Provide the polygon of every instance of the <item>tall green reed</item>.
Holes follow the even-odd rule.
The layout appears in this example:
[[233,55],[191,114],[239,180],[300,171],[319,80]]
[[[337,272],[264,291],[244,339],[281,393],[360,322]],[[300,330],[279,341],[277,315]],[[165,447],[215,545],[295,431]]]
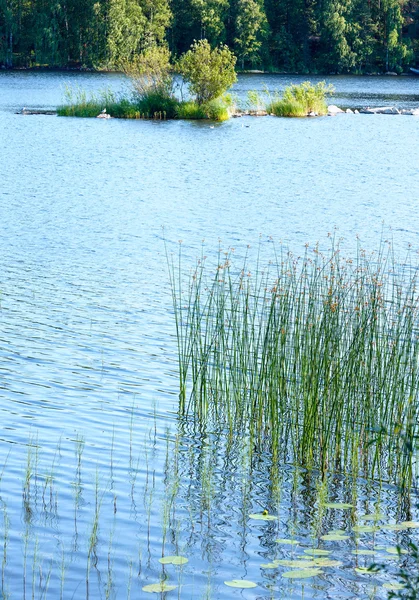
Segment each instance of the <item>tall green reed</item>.
[[258,256],[253,276],[249,271],[248,258],[238,267],[233,263],[234,252],[219,253],[215,270],[209,269],[203,256],[197,264],[186,286],[183,280],[181,250],[177,259],[169,258],[169,271],[175,317],[179,360],[180,414],[196,416],[201,423],[210,421],[235,432],[245,429],[260,443],[268,435],[276,452],[305,467],[356,474],[359,470],[371,478],[386,478],[404,487],[412,484],[412,456],[418,434],[419,349],[418,338],[418,300],[416,268],[409,262],[397,265],[390,245],[382,243],[377,253],[369,255],[359,247],[353,259],[342,258],[339,243],[332,238],[329,252],[307,246],[302,257],[297,258],[281,249],[266,269],[261,269]]

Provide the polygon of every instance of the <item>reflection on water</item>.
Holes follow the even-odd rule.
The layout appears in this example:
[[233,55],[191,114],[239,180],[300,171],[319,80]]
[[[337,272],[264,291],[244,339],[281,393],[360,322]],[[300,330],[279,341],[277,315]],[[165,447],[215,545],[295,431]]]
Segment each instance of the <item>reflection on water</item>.
[[[256,451],[250,438],[191,431],[189,424],[184,422],[178,430],[160,435],[152,428],[140,443],[134,442],[137,414],[134,408],[130,416],[132,428],[126,441],[125,462],[117,460],[116,435],[103,441],[107,449],[90,448],[85,438],[61,439],[50,450],[40,445],[38,436],[30,438],[20,472],[9,473],[7,463],[3,472],[1,499],[3,546],[2,579],[3,597],[100,598],[143,597],[142,587],[161,582],[177,587],[172,597],[231,599],[231,591],[223,582],[234,580],[252,581],[257,585],[249,597],[300,597],[303,585],[306,598],[369,598],[374,587],[374,598],[386,598],[387,591],[384,584],[394,583],[401,561],[394,547],[400,545],[403,553],[411,540],[418,541],[418,511],[410,506],[408,497],[377,483],[333,476],[322,478],[317,472],[304,470],[273,458],[269,445]],[[160,559],[166,556],[182,556],[185,564],[161,564]],[[301,569],[316,569],[313,577],[299,579]],[[372,563],[385,564],[380,572],[364,572]],[[163,465],[162,471],[156,471],[156,464]]]
[[[306,242],[323,244],[328,232],[337,226],[346,255],[353,251],[357,233],[367,248],[377,248],[383,227],[391,226],[396,254],[403,256],[408,241],[418,247],[417,194],[419,183],[418,119],[370,117],[300,120],[242,118],[211,128],[206,123],[101,121],[14,115],[22,106],[52,108],[60,102],[66,81],[93,90],[108,86],[121,89],[120,74],[0,73],[0,148],[2,163],[0,179],[0,387],[2,475],[0,528],[3,546],[2,579],[3,597],[78,598],[96,598],[145,597],[142,587],[167,575],[185,598],[227,598],[243,593],[224,586],[226,580],[249,579],[259,586],[244,592],[248,598],[301,598],[301,582],[281,577],[288,567],[263,568],[259,565],[304,554],[303,550],[319,546],[344,564],[305,582],[305,598],[350,597],[386,597],[380,584],[393,576],[355,573],[354,567],[369,564],[369,555],[351,554],[352,549],[376,549],[393,573],[398,559],[376,546],[390,547],[416,537],[415,528],[353,533],[361,515],[384,512],[383,525],[418,519],[415,506],[389,486],[334,477],[321,482],[316,472],[305,472],[284,460],[273,460],[269,443],[255,451],[249,440],[215,431],[201,432],[177,420],[178,390],[175,332],[163,237],[171,250],[183,239],[185,265],[194,265],[204,238],[212,261],[219,241],[245,255],[248,244],[257,246],[259,234],[270,235],[300,253]],[[417,97],[419,80],[411,78],[332,78],[338,95],[352,94],[350,102],[371,104],[368,94],[400,95],[407,104]],[[240,78],[235,91],[244,98],[247,89],[279,88],[300,78],[249,76]],[[157,562],[162,553],[189,558],[182,568]],[[337,542],[320,539],[334,528],[348,532],[349,539]],[[354,504],[350,510],[326,508],[326,501]],[[248,518],[265,510],[276,519],[270,521]],[[281,544],[276,539],[295,539],[300,545]],[[261,253],[266,255],[269,243],[262,242]]]

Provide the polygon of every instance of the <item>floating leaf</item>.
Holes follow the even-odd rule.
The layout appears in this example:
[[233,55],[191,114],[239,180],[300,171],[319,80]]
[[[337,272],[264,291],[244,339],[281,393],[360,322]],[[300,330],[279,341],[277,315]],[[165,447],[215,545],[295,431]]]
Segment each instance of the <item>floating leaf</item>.
[[405,521],[399,524],[406,528],[419,528],[419,522],[411,521]]
[[224,585],[235,588],[248,589],[257,587],[257,584],[251,581],[247,580],[233,580],[229,581],[224,581]]
[[261,568],[268,569],[273,569],[278,568],[278,566],[277,562],[272,562],[270,563],[264,563],[260,565]]
[[177,588],[177,586],[175,585],[170,585],[165,582],[157,582],[159,583],[150,584],[143,587],[142,590],[146,592],[153,593],[159,593],[168,592],[173,590]]
[[363,574],[367,574],[372,575],[375,573],[372,571],[368,569],[370,568],[366,567],[356,567],[355,570],[358,573]]
[[392,590],[400,590],[405,588],[405,586],[404,585],[397,582],[391,582],[387,583],[384,583],[383,586],[385,589]]
[[399,531],[406,530],[408,527],[406,525],[402,524],[398,523],[400,524],[384,524],[380,526],[381,529],[393,531]]
[[294,545],[298,545],[299,543],[298,541],[291,539],[286,539],[278,538],[280,539],[275,539],[275,542],[279,544]]
[[325,505],[323,505],[327,508],[336,509],[346,509],[353,508],[353,506],[352,504],[344,503],[336,503],[333,502],[329,503],[325,503]]
[[272,515],[260,513],[256,513],[252,514],[249,514],[249,518],[252,519],[257,520],[270,521],[277,520],[277,517]]
[[330,554],[331,552],[332,551],[321,549],[305,549],[304,552],[305,553],[311,556],[326,556]]
[[407,550],[402,549],[395,547],[386,547],[385,549],[387,553],[394,555],[403,554],[408,554]]
[[372,555],[376,554],[376,551],[374,550],[362,549],[355,549],[357,550],[352,550],[352,554],[357,555]]
[[346,530],[338,529],[335,529],[331,530],[327,533],[332,534],[345,535],[347,533]]
[[367,526],[357,525],[359,526],[355,526],[351,529],[356,533],[369,533],[378,531],[381,528],[377,526],[371,526],[365,525]]
[[303,558],[299,559],[286,559],[276,560],[277,565],[294,568],[303,568],[303,569],[309,565],[313,564],[313,559],[308,558],[304,559]]
[[385,515],[382,513],[371,513],[373,514],[368,514],[360,516],[359,518],[366,521],[376,521],[385,519],[386,515]]
[[321,536],[321,539],[327,541],[343,541],[349,539],[349,536],[345,536],[340,534],[332,534],[331,533]]
[[314,565],[318,567],[338,567],[342,566],[343,563],[341,561],[335,560],[328,558],[322,557],[324,558],[318,558],[314,559],[313,564]]
[[318,576],[324,572],[318,568],[310,568],[308,569],[302,569],[289,571],[282,573],[282,577],[296,579],[301,579]]
[[167,564],[182,565],[186,564],[189,560],[185,557],[179,556],[167,556],[159,559],[160,564]]

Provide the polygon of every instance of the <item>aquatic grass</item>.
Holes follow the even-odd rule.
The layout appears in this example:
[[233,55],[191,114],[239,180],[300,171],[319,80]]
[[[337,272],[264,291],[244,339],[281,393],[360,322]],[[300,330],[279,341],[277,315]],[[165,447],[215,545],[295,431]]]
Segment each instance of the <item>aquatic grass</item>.
[[100,92],[88,94],[85,90],[78,88],[66,88],[64,96],[64,103],[56,109],[59,116],[93,118],[104,112],[112,118],[165,120],[171,119],[206,120],[223,121],[228,120],[233,109],[233,101],[231,96],[226,95],[203,104],[199,104],[194,101],[179,101],[172,95],[157,90],[149,90],[141,95],[135,94],[131,96],[116,93],[111,90],[104,90]]
[[182,280],[181,248],[177,261],[169,257],[169,268],[179,353],[180,414],[227,427],[232,432],[247,430],[257,443],[261,443],[269,434],[272,446],[285,454],[291,452],[291,460],[307,468],[356,473],[360,470],[369,478],[385,478],[403,487],[410,487],[413,479],[412,458],[418,434],[419,363],[417,270],[408,260],[402,265],[395,264],[390,246],[383,243],[376,255],[367,255],[359,246],[355,258],[343,259],[337,242],[332,238],[329,252],[322,253],[318,247],[308,248],[300,259],[282,250],[264,271],[257,265],[251,277],[247,260],[241,265],[234,265],[232,252],[218,253],[217,268],[211,272],[202,256],[186,285]]
[[277,93],[269,102],[267,106],[267,111],[275,116],[286,117],[304,117],[309,114],[322,115],[327,114],[326,96],[333,93],[333,86],[327,86],[325,82],[320,82],[313,86],[308,80],[298,85],[291,85],[286,87],[281,98]]

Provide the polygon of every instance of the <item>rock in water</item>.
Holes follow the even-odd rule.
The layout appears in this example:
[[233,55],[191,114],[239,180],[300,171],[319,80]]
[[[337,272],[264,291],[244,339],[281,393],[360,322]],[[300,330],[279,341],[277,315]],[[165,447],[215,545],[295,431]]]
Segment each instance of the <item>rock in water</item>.
[[331,114],[336,114],[343,113],[344,111],[335,105],[329,105],[328,108],[328,113]]

